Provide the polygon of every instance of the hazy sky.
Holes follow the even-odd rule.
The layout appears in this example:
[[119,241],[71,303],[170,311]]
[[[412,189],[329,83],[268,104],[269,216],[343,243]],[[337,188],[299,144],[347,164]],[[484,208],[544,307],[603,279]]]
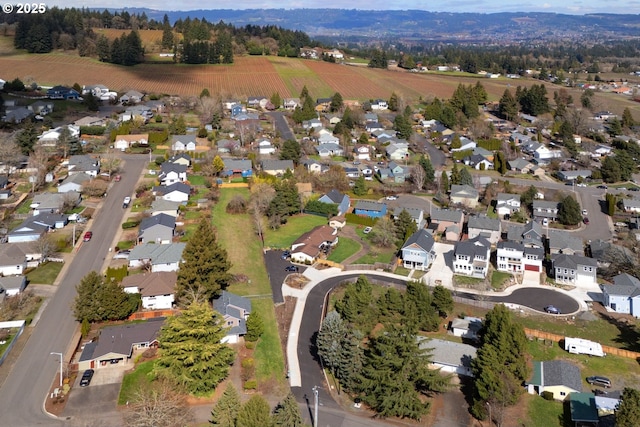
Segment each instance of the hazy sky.
[[143,7],[162,10],[226,9],[252,9],[283,8],[287,9],[306,8],[336,8],[370,10],[413,9],[443,12],[477,12],[484,13],[507,12],[529,12],[533,11],[572,14],[603,13],[640,14],[640,0],[565,0],[561,1],[547,0],[536,1],[532,0],[451,0],[434,2],[425,0],[412,0],[398,1],[390,0],[275,0],[271,1],[259,0],[212,1],[192,0],[173,1],[165,0],[92,0],[88,1],[76,0],[54,0],[45,4],[51,6],[56,5],[62,7],[107,7],[111,8],[124,7]]

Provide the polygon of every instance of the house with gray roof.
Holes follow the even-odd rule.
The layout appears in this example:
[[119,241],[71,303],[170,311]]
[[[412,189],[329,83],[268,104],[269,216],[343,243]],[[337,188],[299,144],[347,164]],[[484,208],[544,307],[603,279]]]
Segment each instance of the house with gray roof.
[[152,273],[134,274],[124,277],[120,285],[126,293],[138,293],[141,297],[143,309],[151,310],[168,309],[172,309],[175,298],[175,287],[177,280],[177,272],[156,272]]
[[190,134],[192,135],[171,135],[171,151],[195,151],[197,143],[196,142],[196,135]]
[[186,153],[180,153],[172,156],[166,161],[170,163],[185,165],[184,166],[188,167],[192,164],[192,159],[190,155]]
[[393,210],[393,216],[394,220],[397,220],[402,211],[406,211],[409,213],[416,224],[418,229],[424,228],[426,221],[424,217],[424,212],[421,208],[399,206]]
[[420,229],[409,237],[401,248],[403,265],[407,269],[428,270],[435,259],[436,254],[433,248],[435,243],[434,239],[426,229]]
[[57,187],[58,193],[65,193],[73,191],[76,192],[81,193],[85,182],[90,181],[93,177],[83,172],[78,173],[70,175],[61,182]]
[[175,218],[177,218],[179,214],[179,209],[182,203],[170,201],[162,199],[157,199],[152,201],[150,210],[145,211],[153,216],[161,214],[169,215]]
[[526,384],[529,394],[536,394],[540,395],[545,391],[552,393],[555,400],[563,401],[568,399],[570,393],[582,392],[582,378],[580,368],[576,365],[570,362],[562,360],[553,360],[549,361],[533,361],[533,372],[531,380]]
[[8,237],[8,243],[35,242],[52,229],[62,229],[68,222],[68,216],[64,214],[50,213],[42,213],[40,214],[28,217],[18,226],[9,232]]
[[601,286],[603,294],[604,305],[616,313],[620,313],[629,314],[640,319],[640,280],[637,278],[626,273],[622,273],[613,278],[614,284]]
[[131,323],[113,326],[107,326],[101,329],[97,342],[86,344],[80,356],[78,366],[79,371],[87,369],[99,369],[111,366],[116,363],[129,364],[135,352],[139,354],[148,348],[157,347],[159,334],[164,322],[165,318],[156,318],[145,322],[137,323]]
[[608,242],[600,239],[590,241],[588,248],[588,254],[593,258],[597,260],[599,267],[604,268],[608,267],[613,259],[624,259],[632,263],[635,263],[635,256],[632,251],[625,247]]
[[509,241],[498,241],[496,256],[496,267],[498,271],[513,273],[521,273],[525,271],[531,271],[539,273],[543,272],[543,262],[545,258],[545,252],[543,247],[528,247],[519,242]]
[[168,244],[172,242],[176,225],[176,217],[162,213],[143,219],[139,225],[138,244],[143,244],[154,243],[162,245],[163,244]]
[[571,233],[560,230],[549,230],[547,235],[549,250],[550,254],[555,254],[584,255],[584,243],[583,239]]
[[630,198],[626,198],[622,200],[623,206],[623,208],[625,212],[629,212],[640,213],[640,199],[633,198],[629,199]]
[[450,198],[452,204],[457,204],[465,206],[470,208],[474,208],[477,206],[479,199],[479,193],[473,186],[467,185],[451,185]]
[[555,282],[574,285],[596,285],[597,260],[578,255],[557,254],[552,256],[552,261],[554,276]]
[[293,172],[294,168],[294,164],[292,160],[262,160],[261,165],[262,171],[270,175],[280,176],[284,174],[288,170]]
[[68,168],[68,174],[71,175],[83,172],[93,177],[97,177],[100,170],[100,161],[88,155],[73,155],[69,157]]
[[443,372],[473,377],[471,365],[472,360],[476,358],[477,351],[475,347],[467,344],[438,339],[430,339],[423,337],[417,337],[420,349],[429,349],[431,357],[430,369],[438,369]]
[[468,166],[472,167],[477,170],[489,170],[494,169],[494,163],[486,158],[484,155],[478,154],[473,154],[468,156],[463,159],[463,163]]
[[64,204],[67,203],[74,207],[80,204],[81,198],[80,193],[73,191],[62,193],[45,193],[37,194],[32,201],[30,207],[34,216],[44,213],[57,213],[61,211]]
[[543,238],[545,234],[542,225],[534,220],[524,225],[515,224],[511,224],[507,233],[507,240],[523,244],[526,247],[531,247],[544,248]]
[[468,220],[468,234],[469,240],[479,236],[486,238],[493,246],[500,240],[501,234],[501,221],[498,219],[490,218],[486,215],[471,215]]
[[0,293],[10,297],[10,296],[14,296],[24,291],[26,287],[27,283],[26,276],[22,275],[17,275],[15,276],[0,276]]
[[350,206],[350,199],[348,195],[342,193],[336,189],[332,189],[332,190],[322,196],[317,200],[323,203],[334,204],[338,205],[338,216],[344,215],[348,210]]
[[220,154],[226,153],[230,153],[240,149],[241,146],[239,141],[234,139],[222,139],[216,142],[217,149]]
[[0,275],[5,276],[9,276],[22,275],[27,267],[27,256],[22,248],[14,244],[2,244],[0,247]]
[[188,200],[191,192],[191,187],[183,182],[178,182],[173,184],[164,186],[163,185],[154,187],[153,189],[153,193],[157,198],[161,198],[165,200],[177,202],[185,204]]
[[381,180],[390,180],[396,183],[404,183],[406,179],[410,176],[410,168],[402,166],[395,162],[391,160],[388,164],[386,168],[379,168],[377,172],[378,175]]
[[516,212],[520,210],[521,207],[520,194],[498,193],[496,197],[496,205],[495,207],[497,215],[503,218],[507,215],[512,215]]
[[518,172],[522,174],[527,174],[531,172],[531,169],[534,165],[530,162],[522,158],[519,158],[514,160],[508,161],[509,170]]
[[138,245],[132,248],[128,259],[130,268],[140,268],[150,264],[151,272],[173,271],[177,271],[182,260],[182,256],[186,243],[180,241],[179,243],[161,244],[149,243],[151,244]]
[[533,216],[535,220],[540,221],[546,219],[549,221],[556,221],[559,208],[559,203],[554,201],[534,200],[533,203]]
[[158,177],[160,184],[165,186],[180,182],[185,182],[187,179],[187,166],[177,163],[165,162],[160,165],[160,169],[161,167]]
[[34,115],[34,112],[26,107],[16,107],[18,108],[7,109],[2,117],[2,121],[6,123],[21,123],[28,118]]
[[388,160],[403,160],[409,157],[409,145],[406,141],[402,140],[398,140],[389,144],[385,149]]
[[343,156],[344,154],[344,150],[340,144],[333,142],[326,142],[316,146],[315,148],[317,152],[320,157]]
[[430,224],[436,224],[435,231],[445,234],[445,239],[451,241],[455,241],[459,240],[461,231],[462,233],[464,222],[464,215],[462,211],[445,209],[435,209],[431,211],[430,220]]
[[557,175],[559,179],[565,182],[573,182],[579,179],[586,179],[591,177],[593,171],[584,169],[585,170],[577,170],[557,171]]
[[354,214],[359,215],[366,216],[374,218],[379,218],[387,214],[387,207],[386,203],[382,203],[366,200],[358,200],[354,208]]
[[455,246],[453,264],[455,274],[464,275],[477,278],[485,278],[488,272],[490,257],[490,252],[491,244],[486,238],[479,236],[462,242],[457,242]]
[[220,341],[224,343],[237,343],[247,332],[246,322],[252,311],[252,305],[250,299],[222,290],[222,294],[217,298],[213,300],[213,308],[222,315],[226,326],[228,328],[227,335]]
[[253,174],[252,164],[251,160],[245,159],[238,159],[226,158],[223,159],[224,165],[224,169],[221,174],[228,177],[240,177],[244,178],[251,177]]

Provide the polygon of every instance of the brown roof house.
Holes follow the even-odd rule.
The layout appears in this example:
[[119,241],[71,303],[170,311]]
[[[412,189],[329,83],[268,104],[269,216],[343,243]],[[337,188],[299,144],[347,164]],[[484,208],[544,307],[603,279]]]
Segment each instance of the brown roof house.
[[436,223],[437,227],[436,231],[444,234],[445,239],[451,241],[458,241],[463,228],[464,220],[464,215],[462,211],[445,209],[436,209],[431,211],[430,216],[431,225]]
[[126,293],[138,293],[141,295],[142,305],[144,309],[152,310],[157,309],[171,309],[175,299],[175,287],[177,279],[177,272],[152,272],[154,273],[136,274],[125,277],[122,281],[121,285]]
[[149,142],[149,134],[147,133],[145,134],[137,134],[121,135],[117,135],[114,142],[114,148],[119,150],[124,151],[128,149],[133,145],[147,146]]
[[100,332],[98,341],[86,344],[81,354],[78,365],[79,370],[102,368],[121,363],[128,364],[134,354],[140,353],[151,347],[158,347],[158,336],[164,322],[164,318],[158,318],[141,323],[112,326],[104,327]]
[[315,228],[299,237],[291,246],[291,259],[297,262],[306,263],[312,263],[324,252],[328,251],[330,247],[334,246],[338,243],[337,230],[327,225],[315,227]]

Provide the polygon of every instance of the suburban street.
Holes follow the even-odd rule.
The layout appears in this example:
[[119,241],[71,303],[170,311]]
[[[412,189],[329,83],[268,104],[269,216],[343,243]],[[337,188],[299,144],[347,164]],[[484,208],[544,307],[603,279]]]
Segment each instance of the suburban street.
[[283,141],[290,140],[296,140],[296,139],[287,122],[286,118],[287,114],[283,112],[279,112],[270,112],[266,113],[274,119],[274,125],[276,130],[280,135]]
[[109,248],[112,244],[123,218],[122,200],[126,196],[131,196],[142,170],[149,160],[146,156],[123,156],[124,162],[120,182],[113,184],[103,202],[101,209],[97,210],[94,218],[89,221],[87,229],[94,232],[91,241],[77,243],[77,251],[71,262],[62,269],[57,291],[49,301],[34,329],[19,358],[8,376],[0,386],[0,411],[3,426],[22,427],[45,426],[60,426],[64,423],[47,415],[43,409],[43,403],[59,369],[59,356],[49,354],[53,352],[61,352],[66,355],[76,327],[76,322],[73,317],[72,306],[76,293],[75,287],[86,274],[93,270],[100,271]]

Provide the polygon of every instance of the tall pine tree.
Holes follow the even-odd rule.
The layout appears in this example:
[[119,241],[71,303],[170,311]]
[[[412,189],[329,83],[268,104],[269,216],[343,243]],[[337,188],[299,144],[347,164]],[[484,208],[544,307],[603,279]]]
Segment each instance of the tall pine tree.
[[241,403],[240,395],[231,382],[229,383],[221,396],[214,406],[211,412],[211,417],[209,422],[212,426],[221,427],[235,427],[237,416]]

